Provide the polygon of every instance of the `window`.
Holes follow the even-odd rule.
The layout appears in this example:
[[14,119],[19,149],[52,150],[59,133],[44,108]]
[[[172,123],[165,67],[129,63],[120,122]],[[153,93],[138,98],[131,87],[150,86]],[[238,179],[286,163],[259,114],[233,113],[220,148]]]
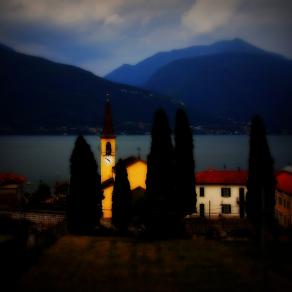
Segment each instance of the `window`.
[[229,188],[221,188],[221,196],[224,197],[230,197],[231,195],[231,189]]
[[231,205],[229,204],[222,204],[222,214],[230,214],[231,212]]
[[279,205],[282,205],[282,198],[280,197],[278,197],[278,201]]
[[205,195],[204,191],[204,187],[200,187],[199,193],[200,197],[204,197]]
[[112,154],[112,151],[111,144],[112,143],[108,142],[106,144],[106,154],[107,156]]

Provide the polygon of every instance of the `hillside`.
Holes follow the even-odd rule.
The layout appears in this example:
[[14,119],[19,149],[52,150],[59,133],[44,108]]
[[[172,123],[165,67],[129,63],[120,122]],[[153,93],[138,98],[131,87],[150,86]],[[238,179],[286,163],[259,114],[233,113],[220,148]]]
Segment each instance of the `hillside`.
[[210,45],[200,45],[182,49],[172,50],[168,52],[160,52],[143,60],[135,65],[124,64],[105,76],[106,79],[116,82],[121,83],[138,86],[143,86],[158,69],[165,65],[177,60],[188,58],[198,57],[199,56],[212,55],[225,52],[234,52],[263,54],[265,51],[250,44],[240,39],[230,40],[220,41]]
[[125,85],[119,85],[96,76],[89,72],[73,66],[56,63],[48,60],[19,53],[1,44],[0,49],[0,78],[1,82],[0,91],[0,106],[2,110],[0,117],[0,133],[21,132],[35,132],[50,131],[54,132],[58,129],[64,131],[82,132],[91,127],[100,126],[103,116],[103,110],[106,93],[110,93],[113,108],[114,122],[117,130],[128,131],[144,131],[149,129],[149,124],[152,120],[152,114],[157,107],[162,106],[171,114],[175,109],[175,103],[159,95],[148,91]]
[[[268,53],[257,54],[253,53],[242,53],[226,52],[221,54],[209,55],[175,61],[160,68],[150,79],[145,86],[147,88],[163,94],[175,97],[180,97],[185,104],[189,107],[199,107],[202,112],[208,113],[212,116],[217,116],[226,121],[235,122],[247,122],[253,114],[261,114],[270,128],[292,129],[290,114],[292,103],[292,61],[286,59],[277,55]],[[192,120],[196,119],[193,115]]]
[[[0,105],[3,110],[0,119],[0,133],[92,133],[96,127],[101,128],[105,96],[109,91],[113,107],[115,128],[119,132],[142,133],[150,131],[153,112],[159,107],[164,107],[172,120],[177,104],[181,101],[186,105],[192,125],[202,125],[205,133],[213,129],[220,129],[231,132],[244,130],[252,114],[261,113],[271,131],[292,130],[289,115],[289,110],[292,104],[292,61],[272,53],[265,52],[240,40],[220,42],[208,47],[174,51],[181,55],[186,55],[186,51],[192,52],[196,51],[198,56],[190,58],[180,59],[166,64],[155,71],[147,82],[143,85],[144,89],[112,82],[96,76],[89,72],[73,66],[61,64],[41,58],[18,53],[4,45],[0,45]],[[169,54],[161,53],[152,58],[152,64],[159,55],[161,60],[170,60]],[[221,53],[211,53],[221,51],[225,51]]]

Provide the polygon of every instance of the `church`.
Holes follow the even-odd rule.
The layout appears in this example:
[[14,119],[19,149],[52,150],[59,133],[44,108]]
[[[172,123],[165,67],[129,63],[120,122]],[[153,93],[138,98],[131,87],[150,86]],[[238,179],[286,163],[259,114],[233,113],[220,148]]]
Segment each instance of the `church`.
[[[241,207],[243,201],[245,201],[247,189],[246,187],[247,179],[247,172],[239,170],[222,170],[208,169],[194,174],[196,181],[197,205],[200,210],[191,216],[197,216],[213,218],[225,217],[242,218],[246,217]],[[117,153],[117,148],[116,137],[113,130],[112,113],[110,101],[108,99],[105,105],[104,122],[102,132],[100,138],[100,167],[101,181],[104,198],[102,202],[103,214],[104,219],[110,219],[112,216],[112,194],[114,185],[115,173],[115,168]],[[134,201],[144,196],[146,188],[147,162],[138,157],[131,156],[124,159],[127,168],[128,178],[132,192]]]
[[[117,155],[117,148],[116,137],[113,129],[112,114],[111,105],[109,100],[107,100],[105,106],[104,121],[102,133],[100,139],[100,168],[101,180],[104,198],[102,202],[103,214],[104,219],[110,219],[112,216],[112,195],[114,183],[115,173],[115,167]],[[124,159],[126,165],[130,187],[133,193],[133,197],[137,194],[145,193],[146,185],[147,163],[139,157],[132,156]]]

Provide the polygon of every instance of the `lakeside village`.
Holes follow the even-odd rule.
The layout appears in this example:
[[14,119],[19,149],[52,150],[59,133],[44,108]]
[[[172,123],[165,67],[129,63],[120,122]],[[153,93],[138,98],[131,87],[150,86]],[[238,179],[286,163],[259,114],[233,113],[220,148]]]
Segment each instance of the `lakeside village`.
[[[184,213],[185,230],[191,234],[211,235],[222,238],[230,238],[234,236],[248,237],[252,233],[247,215],[247,199],[248,171],[239,169],[235,170],[227,169],[222,170],[214,169],[208,169],[194,174],[196,198],[190,202],[197,202],[190,207],[188,212]],[[70,188],[68,182],[57,182],[52,192],[46,184],[41,183],[37,191],[33,194],[25,194],[23,190],[27,179],[23,175],[8,173],[0,173],[0,225],[1,243],[8,240],[13,240],[19,229],[23,225],[18,222],[24,222],[28,232],[25,244],[32,245],[36,244],[36,237],[29,237],[32,231],[41,232],[60,226],[63,233],[66,220],[66,200]],[[111,223],[113,215],[113,194],[115,185],[117,168],[116,153],[117,146],[116,139],[113,129],[111,106],[108,100],[105,107],[103,131],[101,137],[100,156],[100,175],[102,194],[102,216],[100,221],[103,226],[109,230],[113,227]],[[292,229],[292,167],[288,166],[275,172],[275,186],[274,201],[272,213],[276,220],[278,228],[284,232]],[[131,210],[132,218],[128,218],[130,227],[133,222],[140,223],[139,215],[143,212],[143,205],[145,201],[147,170],[147,162],[138,157],[132,156],[123,160],[131,193]],[[254,217],[261,213],[260,208],[254,211]],[[187,189],[182,185],[181,190]],[[84,185],[84,190],[89,189]]]
[[[0,128],[0,134],[5,135],[17,135],[21,134],[26,135],[60,135],[64,136],[71,135],[77,135],[80,133],[84,133],[84,135],[96,135],[98,130],[99,129],[91,126],[77,127],[71,127],[63,126],[55,128],[42,127],[31,129],[19,129],[15,131],[11,128]],[[215,125],[192,125],[190,126],[194,135],[248,135],[249,125],[245,123],[241,123],[234,121],[230,121],[230,125],[221,126]],[[151,128],[151,124],[146,122],[136,122],[128,121],[126,125],[124,125],[119,129],[114,128],[116,135],[150,135]],[[291,132],[287,129],[282,130],[278,129],[273,129],[270,134],[285,135],[291,134]]]

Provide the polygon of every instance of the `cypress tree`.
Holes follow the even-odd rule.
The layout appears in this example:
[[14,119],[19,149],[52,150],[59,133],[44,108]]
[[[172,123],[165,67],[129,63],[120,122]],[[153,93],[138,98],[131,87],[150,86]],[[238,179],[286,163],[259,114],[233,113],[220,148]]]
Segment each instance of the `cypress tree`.
[[195,178],[195,165],[193,153],[193,138],[192,131],[190,127],[187,115],[184,109],[178,109],[176,114],[175,133],[175,156],[176,178],[176,200],[180,210],[181,216],[184,217],[188,214],[194,213],[196,210],[196,201]]
[[116,173],[113,191],[112,198],[112,224],[116,227],[121,231],[126,231],[131,219],[132,211],[132,195],[126,167],[124,160],[120,159],[119,160],[116,166]]
[[167,115],[163,109],[158,109],[155,113],[151,136],[152,139],[150,152],[147,158],[146,197],[146,228],[149,233],[155,236],[161,236],[168,235],[175,230],[176,216],[176,211],[174,197],[174,152],[171,140],[171,132],[168,121]]
[[247,186],[248,190],[247,195],[247,216],[256,229],[258,237],[267,227],[272,227],[274,223],[275,190],[274,163],[270,153],[269,146],[267,141],[265,127],[260,117],[258,116],[254,116],[251,123],[249,153],[249,158],[248,181]]
[[67,199],[67,214],[68,230],[73,233],[87,233],[93,231],[98,223],[102,215],[102,199],[103,197],[101,187],[100,176],[97,171],[97,164],[90,147],[85,140],[82,135],[79,135],[76,141],[70,160],[70,182],[69,191]]

